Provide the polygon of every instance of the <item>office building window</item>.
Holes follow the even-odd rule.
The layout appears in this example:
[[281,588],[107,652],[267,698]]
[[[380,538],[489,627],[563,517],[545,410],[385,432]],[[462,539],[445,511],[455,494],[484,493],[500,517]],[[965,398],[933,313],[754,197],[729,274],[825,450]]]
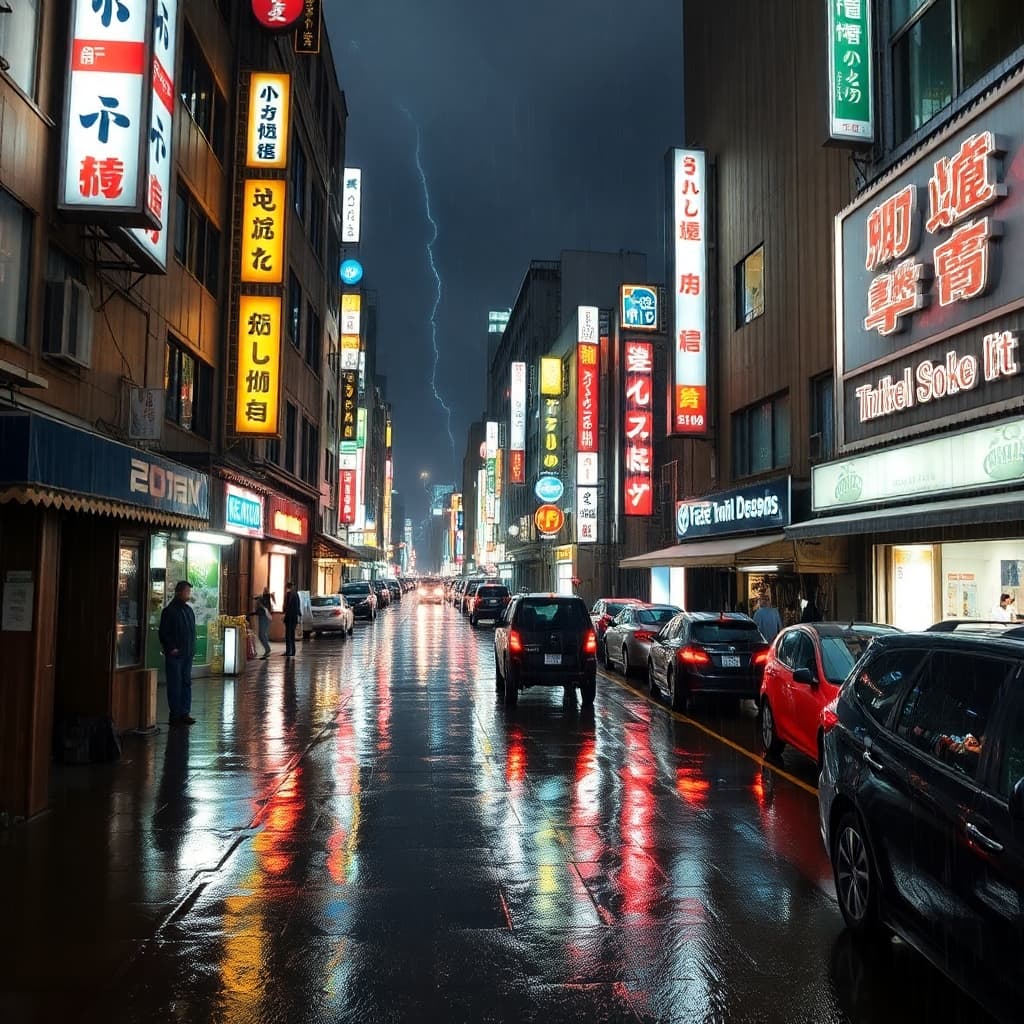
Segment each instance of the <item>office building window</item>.
[[32,226],[33,221],[32,214],[9,193],[0,187],[0,272],[0,338],[21,345],[26,344],[26,317],[30,263]]
[[741,261],[736,267],[737,327],[742,326],[763,315],[764,311],[764,247],[761,245]]
[[286,408],[284,444],[284,469],[288,472],[294,474],[296,461],[297,408],[288,401]]
[[223,94],[217,85],[211,68],[203,55],[198,42],[190,26],[184,24],[180,79],[179,85],[182,102],[220,162],[225,163],[227,131],[227,104]]
[[832,373],[827,373],[810,380],[811,395],[810,420],[810,431],[811,435],[810,456],[813,461],[824,461],[831,458],[835,450],[834,403],[834,385]]
[[335,463],[334,456],[330,448],[324,448],[324,480],[330,482],[334,479],[335,471],[334,467]]
[[305,223],[307,210],[306,187],[307,158],[297,131],[293,137],[291,160],[291,184],[293,204],[299,219]]
[[321,324],[320,319],[312,304],[307,303],[305,359],[308,366],[319,376],[321,369]]
[[211,436],[213,400],[213,369],[190,353],[185,347],[173,339],[168,339],[166,347],[164,384],[165,390],[165,418],[181,428],[206,438]]
[[319,484],[318,474],[319,468],[319,432],[316,426],[303,416],[302,425],[302,465],[301,474],[304,481],[315,485]]
[[733,414],[732,421],[733,453],[733,473],[736,478],[758,474],[789,465],[790,461],[790,411],[788,394],[781,394]]
[[310,192],[309,223],[309,238],[311,247],[318,261],[323,265],[324,255],[323,251],[324,237],[324,221],[325,199],[323,190],[315,180],[311,185]]
[[7,76],[28,96],[36,99],[36,70],[39,15],[39,0],[16,0],[0,7],[0,53]]
[[301,337],[300,332],[301,322],[302,290],[294,271],[289,270],[287,331],[290,342],[297,348],[301,348]]
[[184,184],[179,181],[175,200],[176,218],[174,245],[175,256],[196,279],[200,281],[211,295],[217,297],[219,286],[220,233],[201,208],[196,199]]

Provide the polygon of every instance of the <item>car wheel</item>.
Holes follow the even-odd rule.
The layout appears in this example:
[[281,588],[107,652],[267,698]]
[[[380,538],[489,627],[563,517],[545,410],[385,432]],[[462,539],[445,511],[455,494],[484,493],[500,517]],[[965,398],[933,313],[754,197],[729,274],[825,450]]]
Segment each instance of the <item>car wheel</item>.
[[760,727],[761,741],[765,751],[769,756],[778,757],[786,744],[778,736],[776,729],[773,712],[769,701],[766,696],[762,702],[760,710]]
[[632,666],[630,664],[628,650],[626,646],[623,646],[622,651],[622,658],[621,662],[623,675],[628,678],[631,674],[632,670]]
[[883,931],[878,908],[878,881],[864,829],[858,816],[850,811],[841,819],[836,830],[832,854],[832,861],[838,902],[847,927],[856,934],[865,936]]
[[583,706],[588,706],[593,705],[596,697],[596,687],[597,685],[596,676],[586,678],[580,683],[581,701]]
[[511,670],[504,678],[504,702],[506,707],[511,708],[516,708],[518,701],[518,688],[516,679]]
[[647,674],[649,690],[652,696],[658,696],[660,693],[660,688],[657,682],[653,662],[652,660],[648,660],[647,669]]
[[675,670],[670,669],[667,674],[668,687],[672,700],[672,709],[677,712],[684,713],[688,710],[689,702],[689,694],[682,684],[677,683]]
[[502,673],[500,660],[495,655],[495,683],[497,692],[501,693],[504,689],[504,678]]

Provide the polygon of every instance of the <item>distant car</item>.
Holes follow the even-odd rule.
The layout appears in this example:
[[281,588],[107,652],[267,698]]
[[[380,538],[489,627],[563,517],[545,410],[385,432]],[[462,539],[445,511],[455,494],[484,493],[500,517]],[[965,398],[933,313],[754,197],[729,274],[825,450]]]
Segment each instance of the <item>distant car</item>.
[[652,695],[664,690],[671,699],[673,710],[684,712],[688,709],[694,696],[700,694],[728,695],[744,699],[757,699],[769,646],[750,617],[740,613],[682,612],[671,619],[652,640],[647,663],[648,681]]
[[370,585],[373,589],[377,597],[378,609],[382,609],[388,607],[392,602],[392,598],[390,590],[382,579],[377,578],[369,581]]
[[598,644],[598,658],[603,663],[605,659],[604,635],[610,624],[626,606],[638,606],[644,603],[638,599],[630,598],[605,597],[597,600],[591,609],[590,614]]
[[593,705],[596,693],[597,664],[596,655],[596,636],[585,605],[580,598],[551,594],[527,594],[514,597],[495,629],[494,642],[497,687],[508,707],[516,707],[519,690],[535,685],[579,688],[583,705]]
[[970,630],[890,634],[877,637],[843,685],[830,710],[818,789],[821,832],[832,863],[839,906],[848,928],[875,948],[892,930],[1003,1022],[1021,1022],[1024,1003],[1024,730],[1024,641]]
[[459,607],[463,614],[468,617],[471,613],[472,603],[475,599],[477,591],[484,585],[503,585],[503,581],[499,578],[483,577],[478,577],[469,579],[464,590],[461,595]]
[[683,610],[673,605],[645,604],[626,606],[607,628],[604,638],[605,657],[608,665],[620,663],[624,675],[628,676],[634,671],[642,671],[646,667],[651,642],[664,625],[675,615]]
[[394,579],[385,579],[383,582],[390,592],[392,601],[395,602],[400,602],[403,595],[403,591],[398,581]]
[[504,614],[506,608],[510,601],[509,589],[503,584],[485,584],[478,588],[473,596],[469,598],[469,618],[471,626],[476,627],[479,622],[484,621],[497,622]]
[[378,607],[376,593],[368,581],[352,581],[342,585],[341,592],[351,606],[356,618],[365,618],[372,621],[376,619]]
[[354,611],[343,594],[311,596],[308,616],[303,619],[303,630],[315,636],[322,633],[332,633],[341,634],[343,638],[352,634],[354,623]]
[[759,701],[760,733],[765,752],[778,757],[787,743],[820,763],[823,729],[822,712],[837,696],[840,686],[874,638],[885,633],[898,632],[894,627],[880,624],[821,622],[793,625],[779,633],[770,648],[763,675]]
[[420,580],[417,589],[419,600],[422,603],[436,603],[441,604],[444,600],[444,587],[440,579],[434,578],[425,578]]

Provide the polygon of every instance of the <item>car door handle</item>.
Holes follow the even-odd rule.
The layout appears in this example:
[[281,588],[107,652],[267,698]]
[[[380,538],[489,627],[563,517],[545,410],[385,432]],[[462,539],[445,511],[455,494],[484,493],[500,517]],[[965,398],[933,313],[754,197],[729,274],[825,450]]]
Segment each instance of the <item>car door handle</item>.
[[1002,844],[992,839],[986,835],[971,822],[967,822],[965,826],[965,830],[969,838],[976,842],[983,848],[994,853],[1001,853],[1004,848]]
[[871,767],[875,772],[881,772],[884,770],[884,766],[874,758],[872,756],[869,751],[865,751],[862,757],[863,761]]

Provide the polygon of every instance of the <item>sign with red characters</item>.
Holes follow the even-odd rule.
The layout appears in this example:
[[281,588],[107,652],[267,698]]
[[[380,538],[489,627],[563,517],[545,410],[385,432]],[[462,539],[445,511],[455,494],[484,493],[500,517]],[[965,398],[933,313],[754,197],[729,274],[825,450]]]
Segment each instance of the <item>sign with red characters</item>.
[[356,520],[357,488],[357,455],[353,453],[341,453],[339,461],[340,466],[339,485],[339,522],[343,525],[353,525]]
[[308,508],[303,504],[272,494],[268,499],[268,513],[264,531],[266,536],[305,544],[309,537],[308,524]]
[[598,450],[599,430],[599,409],[598,344],[577,344],[577,452],[594,452]]
[[624,487],[624,513],[628,516],[650,516],[653,512],[653,438],[654,426],[653,403],[653,345],[649,342],[626,339],[624,350],[624,378],[625,390],[623,483]]
[[303,13],[304,7],[304,0],[252,0],[252,10],[255,18],[263,27],[274,31],[286,29],[295,23]]

